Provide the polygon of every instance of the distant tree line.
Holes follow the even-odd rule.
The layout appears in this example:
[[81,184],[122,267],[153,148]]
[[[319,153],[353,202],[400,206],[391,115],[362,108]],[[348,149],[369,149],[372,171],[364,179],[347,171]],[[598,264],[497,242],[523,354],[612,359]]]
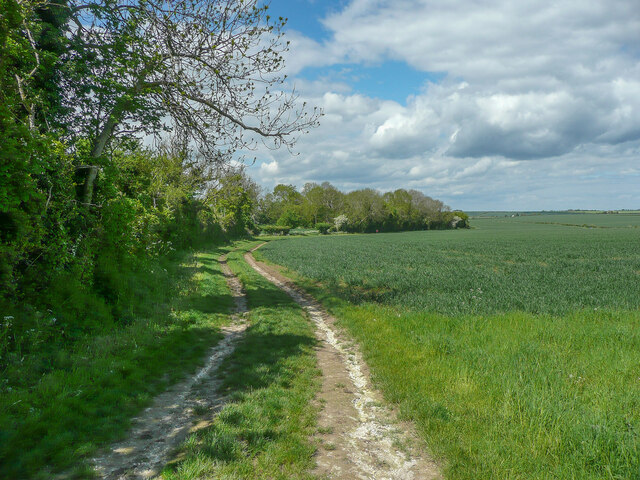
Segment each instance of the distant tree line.
[[293,227],[320,227],[326,229],[325,224],[333,231],[356,232],[397,231],[460,228],[468,227],[468,215],[459,211],[453,211],[441,201],[433,199],[419,191],[400,189],[390,192],[382,193],[370,188],[343,193],[328,182],[321,183],[306,183],[300,192],[292,185],[277,185],[273,191],[259,197],[252,217],[255,224],[279,225]]

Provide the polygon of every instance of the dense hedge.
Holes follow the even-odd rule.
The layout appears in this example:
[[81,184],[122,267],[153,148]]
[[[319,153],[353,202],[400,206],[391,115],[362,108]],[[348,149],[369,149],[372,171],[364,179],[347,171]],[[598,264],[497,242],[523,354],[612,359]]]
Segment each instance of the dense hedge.
[[258,232],[268,235],[288,235],[292,227],[288,226],[278,225],[261,225],[257,227]]

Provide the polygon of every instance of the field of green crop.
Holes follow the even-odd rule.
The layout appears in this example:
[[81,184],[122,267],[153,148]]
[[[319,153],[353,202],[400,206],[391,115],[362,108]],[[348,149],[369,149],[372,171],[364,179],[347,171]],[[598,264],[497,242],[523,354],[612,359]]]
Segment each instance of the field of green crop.
[[296,272],[298,280],[322,300],[361,344],[377,384],[405,417],[413,420],[437,457],[442,461],[448,479],[617,479],[640,478],[640,228],[640,216],[626,225],[599,225],[608,228],[572,227],[618,216],[582,214],[476,219],[471,230],[298,238],[270,242],[260,250],[262,257]]
[[566,226],[577,226],[589,228],[640,228],[640,213],[608,214],[583,213],[581,214],[549,214],[525,215],[513,218],[517,222],[561,225]]
[[[287,266],[305,277],[319,280],[353,302],[370,301],[415,308],[449,315],[466,314],[484,314],[513,311],[558,314],[593,308],[637,309],[640,305],[640,228],[586,228],[534,222],[553,220],[554,216],[532,216],[515,218],[474,220],[474,229],[462,231],[436,231],[354,236],[295,238],[269,244],[263,248],[264,255],[275,263]],[[636,224],[640,226],[640,217],[636,217]]]

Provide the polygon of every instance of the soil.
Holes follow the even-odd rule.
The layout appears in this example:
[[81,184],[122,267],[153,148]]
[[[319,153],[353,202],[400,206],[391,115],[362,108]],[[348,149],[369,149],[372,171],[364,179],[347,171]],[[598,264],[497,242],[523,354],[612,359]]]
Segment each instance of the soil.
[[[316,440],[318,447],[314,474],[320,477],[340,480],[355,479],[388,480],[430,480],[442,478],[438,466],[426,452],[426,446],[419,440],[410,424],[397,421],[393,411],[382,403],[382,395],[371,387],[368,369],[357,346],[335,324],[335,319],[324,310],[319,303],[272,267],[255,260],[250,252],[244,258],[255,270],[287,293],[303,307],[316,325],[318,365],[322,373],[322,386],[318,401],[320,410]],[[156,477],[164,466],[171,460],[171,455],[191,432],[210,425],[211,419],[225,404],[226,399],[218,393],[220,382],[216,372],[223,359],[230,354],[247,327],[244,316],[247,310],[246,299],[241,283],[228,268],[225,256],[221,256],[220,263],[235,302],[235,311],[231,325],[222,329],[224,338],[210,350],[206,364],[197,373],[158,396],[150,407],[133,420],[133,426],[126,439],[113,445],[91,461],[99,478],[106,480],[138,480]],[[194,412],[207,410],[207,420]]]
[[175,385],[157,397],[151,406],[144,410],[141,415],[133,419],[133,425],[126,439],[113,445],[91,461],[99,478],[106,480],[135,480],[152,478],[157,475],[170,459],[170,455],[186,438],[188,434],[209,425],[210,421],[194,413],[206,411],[209,419],[225,404],[225,398],[218,393],[220,381],[216,374],[217,369],[226,356],[232,353],[238,340],[243,334],[247,326],[243,315],[247,311],[246,300],[240,281],[233,274],[226,263],[226,257],[222,256],[219,260],[228,285],[234,299],[235,306],[231,325],[220,328],[225,337],[209,351],[205,365],[194,375]]
[[314,473],[319,476],[333,479],[412,480],[442,479],[438,466],[426,452],[426,447],[417,437],[411,425],[405,422],[398,422],[392,410],[383,404],[381,394],[371,386],[368,369],[356,344],[349,340],[346,334],[335,326],[335,318],[328,314],[314,298],[296,286],[273,267],[257,261],[248,252],[244,258],[260,274],[283,290],[305,309],[317,326],[316,333],[319,340],[318,363],[322,373],[322,387],[319,401],[321,405],[317,438],[319,446],[316,458],[317,467]]

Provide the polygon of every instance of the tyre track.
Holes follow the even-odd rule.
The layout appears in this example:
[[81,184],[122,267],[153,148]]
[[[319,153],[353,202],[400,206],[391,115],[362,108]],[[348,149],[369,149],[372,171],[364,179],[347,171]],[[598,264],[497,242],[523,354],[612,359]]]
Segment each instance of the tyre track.
[[234,300],[234,308],[231,325],[220,328],[224,338],[209,351],[205,365],[192,376],[175,385],[155,398],[154,403],[133,420],[133,425],[127,439],[112,445],[108,450],[93,458],[91,462],[99,478],[106,480],[139,480],[152,478],[157,475],[170,458],[171,452],[183,442],[189,433],[208,425],[208,421],[202,421],[194,426],[194,421],[199,419],[194,413],[194,409],[209,409],[213,414],[220,410],[226,402],[225,397],[218,392],[221,381],[216,374],[217,369],[225,358],[232,353],[247,327],[244,315],[247,311],[246,297],[239,279],[232,273],[226,262],[226,254],[218,258],[222,271]]
[[245,261],[256,271],[288,294],[305,309],[317,327],[316,334],[321,343],[318,349],[318,360],[323,379],[320,401],[322,407],[320,415],[318,440],[320,445],[316,459],[317,465],[316,474],[333,479],[410,480],[430,480],[442,478],[438,467],[432,459],[417,447],[419,443],[411,425],[397,422],[392,412],[381,403],[381,395],[370,386],[368,370],[356,345],[343,339],[334,325],[335,319],[326,312],[314,298],[297,287],[274,269],[262,263],[258,263],[249,252],[245,256]]

